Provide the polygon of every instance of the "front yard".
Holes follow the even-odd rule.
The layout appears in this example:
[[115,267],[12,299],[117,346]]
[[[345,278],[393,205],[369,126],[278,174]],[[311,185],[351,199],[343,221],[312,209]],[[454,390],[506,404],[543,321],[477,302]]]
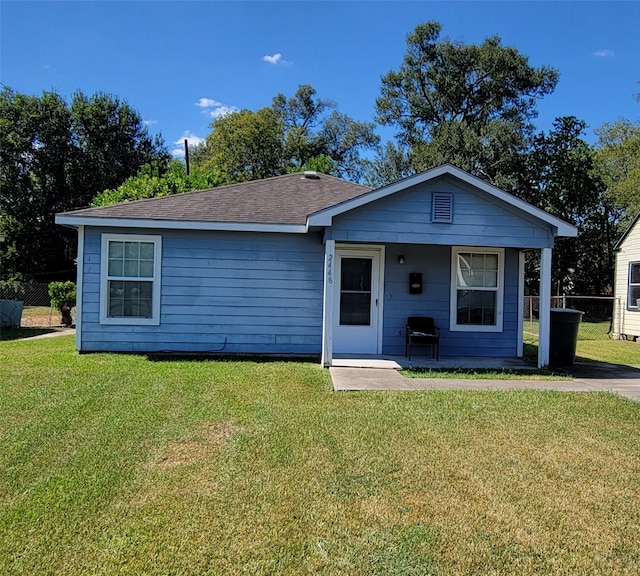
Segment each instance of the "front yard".
[[197,361],[151,361],[144,357],[101,354],[77,356],[71,336],[41,340],[0,342],[0,574],[137,574],[324,574],[328,575],[589,574],[636,574],[640,572],[640,425],[640,405],[613,395],[534,392],[460,392],[332,393],[328,373],[313,364]]

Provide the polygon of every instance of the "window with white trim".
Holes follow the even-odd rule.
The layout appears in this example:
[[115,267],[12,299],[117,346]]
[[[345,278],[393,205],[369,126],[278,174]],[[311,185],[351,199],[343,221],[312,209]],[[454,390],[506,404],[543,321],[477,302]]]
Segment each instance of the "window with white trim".
[[628,308],[639,310],[638,301],[640,298],[640,262],[630,262],[629,265],[628,288],[628,300],[627,304]]
[[453,247],[452,253],[451,303],[450,312],[450,330],[455,331],[472,331],[501,332],[503,321],[504,250],[463,247]]
[[103,234],[102,239],[101,309],[101,324],[157,325],[160,323],[160,292],[161,236],[147,235]]

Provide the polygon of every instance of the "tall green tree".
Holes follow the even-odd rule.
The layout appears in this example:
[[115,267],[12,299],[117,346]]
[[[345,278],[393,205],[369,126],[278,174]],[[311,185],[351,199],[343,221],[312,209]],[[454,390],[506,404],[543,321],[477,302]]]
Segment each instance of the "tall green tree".
[[272,108],[280,117],[283,129],[284,158],[288,171],[300,169],[309,163],[310,159],[322,156],[330,158],[333,163],[332,174],[355,181],[360,181],[364,177],[365,165],[361,158],[361,153],[375,149],[379,142],[379,136],[375,134],[375,124],[355,121],[347,115],[336,110],[337,106],[333,101],[319,98],[315,89],[309,85],[300,85],[295,94],[289,98],[280,93],[273,98]]
[[[519,169],[518,194],[531,203],[562,219],[575,225],[578,229],[578,238],[560,240],[554,248],[552,274],[554,291],[560,294],[607,294],[611,288],[613,279],[614,259],[613,248],[617,239],[617,224],[619,215],[616,206],[607,199],[605,184],[594,169],[595,151],[584,139],[585,122],[570,116],[555,119],[552,130],[538,134],[534,139],[529,154],[521,158],[521,165]],[[528,275],[535,283],[539,277],[538,272],[529,269]],[[538,261],[535,257],[530,263],[534,268]]]
[[626,213],[624,219],[627,223],[640,213],[640,122],[634,123],[628,120],[621,120],[614,123],[606,123],[595,131],[598,136],[596,160],[596,166],[607,188],[612,202],[616,202],[624,208]]
[[549,67],[535,68],[528,64],[528,59],[514,48],[502,46],[499,36],[488,37],[481,45],[467,44],[440,37],[441,24],[431,21],[419,25],[407,38],[407,51],[401,66],[382,77],[381,95],[376,102],[377,120],[380,124],[396,127],[398,143],[402,147],[408,169],[416,173],[447,161],[505,188],[513,173],[513,164],[518,154],[525,150],[534,128],[533,120],[537,114],[536,101],[554,90],[559,72]]
[[137,172],[143,164],[169,157],[160,141],[151,139],[139,115],[119,99],[101,94],[89,98],[80,92],[74,95],[71,106],[56,92],[45,92],[40,96],[24,95],[5,87],[0,93],[0,231],[6,238],[2,246],[2,275],[4,279],[19,275],[46,281],[73,276],[76,242],[76,233],[54,224],[55,212],[88,206],[95,195],[107,186],[118,186],[124,179]]
[[270,108],[262,108],[257,111],[243,110],[217,118],[211,123],[212,131],[207,137],[206,142],[193,152],[192,163],[197,169],[207,172],[218,172],[224,184],[235,183],[281,175],[286,172],[283,162],[283,129],[282,122],[278,114]]
[[307,169],[315,169],[356,181],[362,180],[365,168],[361,153],[375,148],[379,141],[374,124],[355,121],[348,116],[335,110],[336,104],[332,101],[320,99],[311,85],[301,85],[291,98],[279,93],[274,97],[271,107],[255,111],[243,110],[216,119],[211,123],[212,130],[205,143],[194,150],[191,156],[193,165],[206,171],[218,170],[226,183],[230,183],[274,176]]

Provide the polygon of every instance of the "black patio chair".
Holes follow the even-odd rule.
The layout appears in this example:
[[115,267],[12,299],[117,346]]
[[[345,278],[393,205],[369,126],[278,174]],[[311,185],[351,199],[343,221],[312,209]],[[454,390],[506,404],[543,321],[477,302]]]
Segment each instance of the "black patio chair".
[[409,317],[407,321],[405,341],[405,356],[411,361],[411,351],[413,345],[431,345],[432,356],[439,360],[439,351],[440,329],[435,324],[434,318],[430,317]]

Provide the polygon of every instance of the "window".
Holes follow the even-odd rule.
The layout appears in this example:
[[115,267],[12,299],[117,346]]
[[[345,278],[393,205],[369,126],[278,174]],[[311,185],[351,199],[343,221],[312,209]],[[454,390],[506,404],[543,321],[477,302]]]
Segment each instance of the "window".
[[628,302],[627,304],[628,308],[636,309],[640,309],[638,305],[638,299],[640,299],[640,262],[630,262],[629,265],[628,290]]
[[475,331],[498,332],[502,331],[503,300],[503,280],[504,272],[503,267],[504,249],[488,249],[459,247],[452,249],[452,269],[451,292],[450,327],[451,331]]
[[161,236],[126,235],[102,235],[101,312],[101,324],[158,325],[160,313],[160,280]]

